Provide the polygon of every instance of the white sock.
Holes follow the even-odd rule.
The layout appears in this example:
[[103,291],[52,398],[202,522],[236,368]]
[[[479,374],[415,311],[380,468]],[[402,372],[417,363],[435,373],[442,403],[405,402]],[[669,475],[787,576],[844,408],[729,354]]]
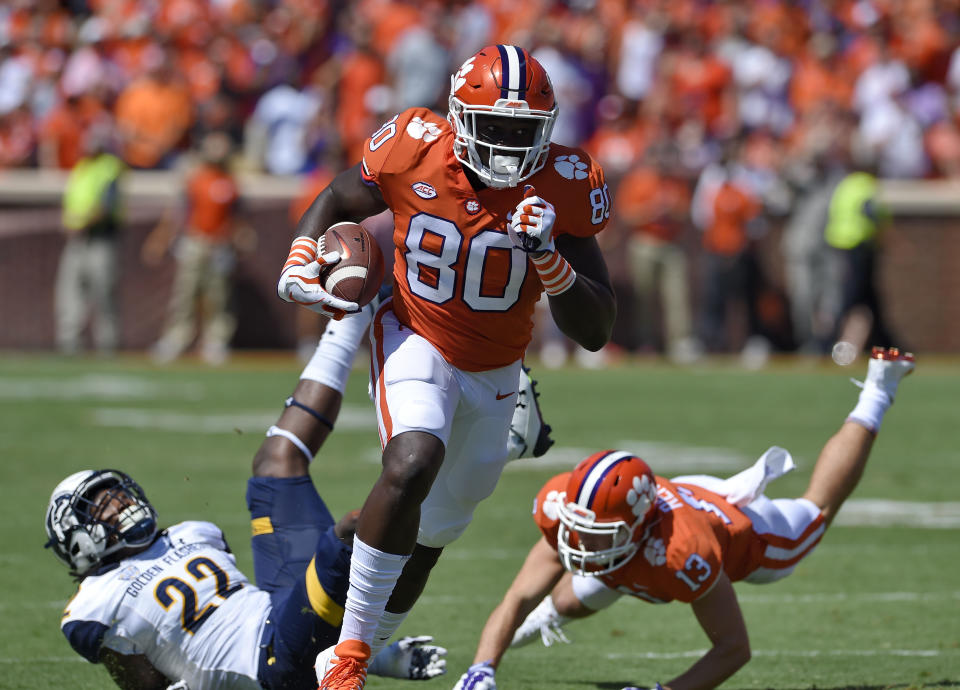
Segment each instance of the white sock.
[[396,613],[384,610],[374,635],[373,641],[371,644],[371,658],[374,658],[388,643],[391,638],[407,616],[409,612]]
[[885,392],[874,386],[866,387],[861,391],[857,405],[846,419],[860,424],[875,434],[879,432],[884,415],[892,403],[890,396]]
[[372,320],[372,311],[365,308],[361,313],[346,317],[339,321],[329,321],[313,355],[301,374],[300,378],[316,381],[343,393],[359,346]]
[[377,628],[385,611],[386,605],[406,562],[411,556],[385,553],[368,545],[355,536],[351,561],[349,583],[342,628],[339,640],[356,639],[372,645]]

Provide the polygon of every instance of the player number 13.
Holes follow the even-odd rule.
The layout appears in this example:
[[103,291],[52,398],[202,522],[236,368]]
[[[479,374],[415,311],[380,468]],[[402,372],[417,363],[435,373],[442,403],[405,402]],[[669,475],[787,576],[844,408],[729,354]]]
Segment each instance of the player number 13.
[[684,569],[676,571],[676,577],[685,583],[692,591],[696,591],[710,576],[712,571],[708,562],[697,554],[694,553],[689,556],[684,565]]

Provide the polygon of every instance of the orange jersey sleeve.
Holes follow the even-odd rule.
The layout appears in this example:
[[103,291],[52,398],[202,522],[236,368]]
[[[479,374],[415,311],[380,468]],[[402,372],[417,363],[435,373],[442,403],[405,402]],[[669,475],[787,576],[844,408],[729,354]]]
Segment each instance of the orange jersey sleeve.
[[528,185],[534,186],[538,195],[545,200],[554,205],[557,218],[554,228],[555,235],[567,234],[579,237],[589,237],[595,235],[605,228],[609,219],[611,202],[609,192],[601,166],[582,149],[551,144],[548,162],[542,170],[520,185],[521,189]]
[[557,548],[557,535],[559,522],[557,509],[560,494],[565,491],[567,483],[571,473],[567,472],[553,477],[539,491],[533,502],[533,519],[549,544],[555,549]]
[[[453,152],[454,135],[449,122],[425,108],[413,108],[393,117],[365,142],[362,166],[363,181],[377,186],[394,215],[394,310],[400,322],[432,343],[451,364],[466,371],[481,371],[504,367],[522,358],[531,338],[533,309],[542,291],[542,284],[526,254],[514,248],[507,233],[508,218],[523,196],[523,188],[474,190]],[[608,221],[609,199],[601,168],[580,150],[553,145],[546,167],[527,181],[558,210],[555,231],[585,237],[600,231]]]

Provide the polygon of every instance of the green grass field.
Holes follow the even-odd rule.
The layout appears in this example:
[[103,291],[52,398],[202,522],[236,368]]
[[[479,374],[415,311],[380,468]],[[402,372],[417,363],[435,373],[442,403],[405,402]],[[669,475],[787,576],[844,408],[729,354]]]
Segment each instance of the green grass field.
[[[75,588],[64,570],[44,548],[43,515],[51,488],[68,473],[87,467],[115,467],[131,473],[145,488],[165,524],[191,518],[213,520],[223,528],[245,572],[252,573],[244,492],[252,455],[295,382],[300,368],[292,357],[249,356],[215,371],[187,361],[161,370],[136,357],[104,361],[6,355],[0,361],[0,445],[3,506],[0,595],[0,688],[111,688],[106,672],[74,655],[58,628],[61,609]],[[897,505],[849,504],[816,552],[783,582],[767,586],[737,585],[755,653],[752,662],[724,685],[730,688],[959,687],[960,681],[960,505],[957,500],[960,369],[953,360],[921,360],[919,371],[906,382],[887,420],[855,498],[923,503],[906,507],[906,519],[892,519]],[[449,649],[449,674],[423,688],[450,688],[471,660],[479,630],[538,534],[529,516],[532,497],[545,480],[595,450],[620,446],[645,456],[657,472],[667,476],[701,471],[723,476],[747,465],[772,444],[788,447],[801,467],[769,488],[770,496],[798,495],[803,490],[819,448],[853,406],[857,392],[847,378],[864,373],[862,363],[844,370],[831,364],[785,360],[762,372],[747,372],[717,362],[686,370],[647,362],[600,371],[536,370],[545,418],[554,426],[557,445],[544,459],[510,464],[493,497],[481,507],[465,537],[449,547],[401,632],[432,634]],[[687,606],[654,606],[631,599],[567,629],[572,645],[547,648],[537,644],[507,654],[497,678],[501,688],[616,690],[629,683],[653,685],[682,671],[708,644]],[[360,505],[377,474],[379,446],[362,370],[351,382],[341,423],[313,466],[313,478],[335,515]],[[372,678],[369,688],[411,687],[409,683]],[[941,523],[939,528],[911,526],[915,514]]]

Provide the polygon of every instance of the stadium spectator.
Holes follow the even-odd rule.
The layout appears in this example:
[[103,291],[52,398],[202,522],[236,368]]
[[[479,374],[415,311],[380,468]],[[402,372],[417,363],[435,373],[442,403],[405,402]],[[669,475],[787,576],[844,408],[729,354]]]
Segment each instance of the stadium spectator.
[[359,13],[349,12],[345,21],[353,45],[340,59],[340,78],[336,89],[337,111],[336,119],[344,155],[344,162],[349,166],[361,160],[364,140],[378,126],[377,115],[389,107],[389,94],[383,91],[387,76],[384,58],[378,51],[372,37],[373,29],[368,21]]
[[306,172],[310,166],[308,138],[308,131],[311,123],[317,116],[327,95],[312,88],[298,89],[294,84],[293,74],[289,78],[273,87],[262,96],[247,124],[245,132],[246,158],[271,174],[290,175]]
[[[342,621],[356,510],[335,521],[310,479],[309,465],[337,421],[349,364],[344,370],[320,347],[256,453],[246,495],[253,528],[252,547],[256,586],[240,572],[222,531],[210,521],[184,521],[159,530],[157,513],[133,478],[117,470],[83,471],[68,476],[53,490],[46,517],[47,545],[81,582],[61,622],[61,629],[74,650],[89,661],[102,664],[120,688],[264,687],[303,690],[317,687],[312,663],[318,651],[335,641]],[[424,680],[445,673],[445,649],[432,644],[431,636],[405,637],[387,647],[370,664],[370,673],[391,677]],[[365,330],[365,326],[334,337],[352,355]],[[130,578],[130,572],[156,575]]]
[[702,354],[702,346],[694,336],[689,287],[690,281],[686,252],[681,240],[689,222],[690,193],[686,181],[677,175],[676,153],[654,149],[649,150],[646,161],[634,169],[620,182],[614,204],[617,209],[618,222],[628,227],[630,234],[628,247],[636,308],[632,319],[638,332],[638,343],[641,348],[663,351],[676,363],[689,363]]
[[101,127],[86,134],[82,155],[69,174],[64,192],[62,222],[66,237],[58,268],[55,289],[55,329],[57,346],[64,354],[75,354],[81,350],[81,336],[88,319],[92,320],[93,341],[98,352],[110,355],[118,345],[119,329],[116,287],[118,276],[117,252],[121,222],[120,182],[125,168],[121,160],[109,152],[109,132]]
[[153,350],[154,359],[161,364],[178,358],[193,341],[200,321],[201,355],[209,364],[222,364],[229,355],[229,345],[237,323],[230,305],[233,272],[237,254],[250,252],[257,241],[252,228],[242,221],[239,211],[240,196],[236,180],[229,167],[232,144],[224,133],[211,133],[201,143],[199,165],[187,174],[181,199],[166,212],[162,220],[145,241],[142,250],[143,261],[149,265],[156,265],[176,240],[175,255],[177,266],[170,295],[167,320],[162,333]]
[[38,154],[40,166],[68,170],[74,167],[82,155],[85,137],[90,128],[104,129],[112,127],[112,119],[99,98],[91,94],[68,96],[50,112],[42,125]]
[[782,239],[785,275],[790,304],[793,336],[800,351],[809,354],[821,354],[829,351],[839,315],[840,304],[838,271],[839,265],[824,238],[829,206],[835,187],[845,174],[844,169],[829,159],[824,152],[806,166],[796,166],[790,180],[795,184],[793,209],[784,228]]
[[114,109],[118,131],[121,137],[123,158],[131,167],[140,169],[169,168],[175,163],[175,159],[193,119],[193,106],[183,80],[175,71],[170,56],[164,49],[154,48],[149,59],[154,62],[145,77],[131,83],[119,95]]
[[406,28],[395,40],[385,55],[385,63],[394,98],[393,109],[402,110],[412,107],[425,105],[432,108],[444,108],[448,87],[450,57],[443,39],[440,13],[427,13],[416,25]]
[[701,337],[706,348],[712,352],[727,352],[735,348],[730,329],[732,309],[739,309],[746,318],[747,345],[761,334],[757,304],[758,273],[752,243],[760,231],[762,205],[745,180],[745,174],[741,168],[741,142],[728,142],[723,164],[705,169],[695,191],[694,204],[702,209],[701,215],[703,272]]
[[[363,688],[368,660],[398,627],[416,601],[443,547],[464,533],[476,506],[493,491],[506,460],[503,449],[511,421],[502,401],[512,399],[523,353],[530,341],[531,317],[536,302],[545,289],[554,318],[569,337],[596,352],[608,341],[616,305],[595,235],[606,225],[610,207],[601,169],[584,151],[549,143],[558,105],[545,69],[525,50],[508,44],[484,47],[458,70],[451,81],[449,121],[422,107],[403,111],[373,134],[365,145],[362,162],[337,176],[305,213],[278,285],[279,296],[338,319],[359,308],[357,304],[331,296],[316,280],[317,263],[340,259],[316,244],[336,221],[359,220],[389,209],[394,212],[395,276],[393,300],[379,310],[376,323],[376,398],[382,421],[383,469],[361,512],[355,538],[344,626],[339,644],[318,656],[317,669],[321,688]],[[527,106],[499,110],[505,84],[508,98]]]
[[840,279],[841,300],[836,340],[851,343],[861,350],[868,341],[887,346],[894,341],[887,327],[881,298],[876,284],[877,262],[883,234],[890,221],[889,211],[877,197],[877,179],[870,170],[864,168],[847,173],[837,184],[830,200],[825,240],[841,260]]
[[564,638],[561,626],[610,606],[625,594],[653,603],[688,602],[712,647],[684,672],[662,685],[650,679],[637,686],[675,690],[716,687],[750,660],[750,644],[733,581],[766,584],[785,578],[812,552],[859,481],[886,412],[894,400],[899,383],[915,366],[912,354],[874,348],[859,400],[838,431],[823,446],[804,494],[797,498],[766,498],[766,485],[795,468],[789,452],[773,446],[751,467],[725,480],[701,474],[668,479],[654,475],[644,461],[628,452],[603,451],[586,458],[571,471],[551,478],[534,500],[534,520],[542,532],[504,596],[483,627],[472,666],[461,677],[454,690],[496,690],[495,674],[507,649],[541,638],[546,642]]

